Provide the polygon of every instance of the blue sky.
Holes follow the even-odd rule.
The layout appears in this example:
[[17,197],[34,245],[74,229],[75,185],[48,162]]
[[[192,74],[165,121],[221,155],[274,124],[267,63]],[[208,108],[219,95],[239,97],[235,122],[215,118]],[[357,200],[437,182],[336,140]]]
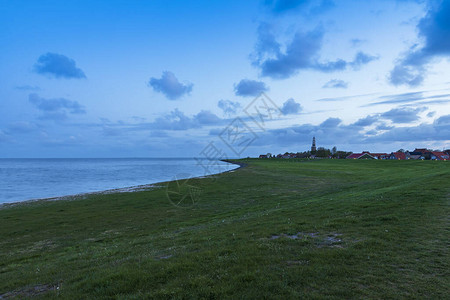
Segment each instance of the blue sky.
[[187,1],[0,1],[0,157],[195,157],[215,153],[230,157],[308,150],[314,135],[319,146],[355,152],[365,150],[385,152],[422,147],[437,149],[450,149],[450,1],[390,0],[345,1],[321,0]]

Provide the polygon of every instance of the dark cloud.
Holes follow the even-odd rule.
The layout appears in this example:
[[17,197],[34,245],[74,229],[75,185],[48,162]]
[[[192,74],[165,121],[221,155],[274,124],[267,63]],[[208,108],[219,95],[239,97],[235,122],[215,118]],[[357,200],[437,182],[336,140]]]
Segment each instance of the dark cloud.
[[430,7],[425,17],[420,20],[417,26],[419,32],[419,36],[423,42],[422,46],[416,45],[412,46],[403,57],[398,60],[396,65],[390,73],[389,78],[390,82],[394,85],[402,85],[417,86],[421,84],[425,77],[428,65],[436,58],[450,56],[450,1],[429,2]]
[[394,123],[410,123],[419,120],[420,118],[418,114],[424,111],[426,109],[424,108],[417,108],[415,109],[407,107],[403,107],[405,108],[395,108],[391,110],[381,114],[380,115],[382,118],[390,120]]
[[380,124],[376,126],[376,130],[382,131],[389,130],[395,127],[391,126],[389,126],[385,123],[384,122],[380,123]]
[[346,69],[348,64],[345,60],[341,59],[337,59],[339,60],[329,62],[321,63],[316,63],[315,65],[311,65],[310,67],[323,72],[328,72],[341,71]]
[[268,23],[263,22],[258,26],[257,33],[258,38],[255,47],[255,53],[249,56],[254,64],[258,65],[261,61],[266,55],[271,56],[280,55],[281,44],[277,42],[276,37],[274,33],[274,26]]
[[62,78],[69,79],[73,78],[77,79],[86,78],[85,73],[79,68],[77,68],[76,63],[73,59],[71,59],[66,56],[60,54],[52,53],[47,53],[39,57],[37,62],[34,66],[34,71],[39,74],[48,75],[52,76],[56,78]]
[[213,113],[209,111],[202,110],[201,112],[194,116],[194,120],[198,122],[201,125],[213,125],[218,124],[223,120]]
[[361,68],[361,66],[362,66],[371,62],[372,61],[379,59],[379,57],[378,56],[374,56],[364,53],[360,51],[360,52],[357,53],[353,61],[348,64],[354,69],[357,70]]
[[[435,125],[440,126],[450,126],[450,115],[444,115],[446,116],[442,116],[437,119],[436,118]],[[450,135],[449,136],[450,138]]]
[[[322,30],[316,29],[317,30],[306,33],[298,32],[290,43],[286,47],[285,53],[278,51],[272,55],[274,49],[268,49],[268,51],[263,51],[266,49],[259,49],[259,57],[252,63],[260,68],[263,76],[268,76],[274,78],[286,78],[292,76],[300,69],[310,68],[322,45],[323,34]],[[264,45],[269,42],[265,41]],[[276,43],[275,39],[272,43]],[[266,34],[266,37],[271,35]]]
[[342,80],[334,79],[329,81],[322,86],[322,88],[346,88],[348,87],[348,83]]
[[338,59],[335,61],[320,62],[319,53],[322,47],[324,33],[322,29],[318,28],[312,31],[306,32],[297,32],[291,41],[287,43],[284,52],[280,50],[280,44],[275,40],[275,35],[271,32],[272,28],[266,24],[258,28],[258,40],[256,44],[254,55],[251,56],[252,64],[261,69],[261,75],[273,78],[280,79],[291,77],[301,70],[310,69],[325,72],[331,72],[344,70],[348,68],[356,69],[378,58],[358,51],[353,61],[346,61],[342,59]]
[[189,83],[185,84],[180,83],[176,77],[173,73],[169,71],[165,71],[160,79],[155,78],[151,78],[148,85],[152,87],[154,91],[163,93],[168,99],[172,100],[176,100],[184,95],[188,94],[192,91],[193,85]]
[[373,124],[379,120],[379,116],[377,115],[370,115],[360,119],[354,123],[352,124],[355,126],[364,127],[369,126]]
[[281,109],[281,111],[283,115],[296,114],[300,113],[302,110],[303,109],[300,103],[295,102],[295,100],[291,98],[289,99],[283,103],[283,105]]
[[330,0],[315,1],[309,0],[265,0],[264,3],[269,9],[273,14],[278,15],[285,14],[291,12],[303,12],[309,15],[316,15],[324,12],[335,6],[334,1]]
[[390,73],[389,77],[390,83],[396,86],[404,84],[413,87],[420,85],[424,79],[424,74],[426,71],[424,66],[420,65],[410,66],[401,61],[394,68]]
[[321,128],[332,128],[337,127],[340,123],[341,125],[342,120],[338,118],[329,118],[323,122],[318,126]]
[[260,147],[264,146],[281,147],[291,147],[297,144],[301,141],[306,144],[310,143],[312,136],[315,136],[320,145],[364,145],[364,147],[371,147],[376,144],[383,144],[399,142],[412,142],[447,141],[450,134],[450,114],[439,118],[430,124],[421,124],[417,126],[399,127],[388,126],[384,123],[380,123],[375,130],[366,131],[358,129],[353,125],[348,125],[342,124],[339,119],[329,119],[319,125],[306,124],[284,128],[271,130],[259,134],[259,138],[255,141],[254,146]]
[[77,101],[73,101],[62,98],[47,99],[39,97],[38,95],[33,93],[29,95],[29,102],[33,104],[42,114],[39,118],[44,119],[62,120],[66,119],[68,114],[85,114],[86,112],[83,106],[78,103]]
[[224,115],[228,116],[235,115],[237,112],[241,107],[240,103],[239,102],[235,102],[228,100],[220,100],[218,103],[218,107],[223,111]]
[[421,124],[417,126],[409,127],[396,127],[389,130],[379,135],[367,139],[366,142],[371,143],[396,142],[412,142],[447,141],[450,134],[450,115],[440,117],[431,124]]
[[239,83],[234,86],[235,95],[240,96],[246,97],[249,96],[253,96],[255,97],[264,92],[268,90],[268,88],[264,82],[246,79],[242,79]]
[[15,89],[23,91],[40,91],[40,88],[36,86],[24,85],[22,86],[16,86]]

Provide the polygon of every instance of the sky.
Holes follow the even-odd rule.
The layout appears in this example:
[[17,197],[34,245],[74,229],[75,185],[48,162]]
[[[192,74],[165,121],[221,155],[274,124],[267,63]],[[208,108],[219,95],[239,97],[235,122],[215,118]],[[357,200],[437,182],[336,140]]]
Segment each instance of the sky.
[[137,1],[82,1],[14,1],[0,0],[0,158],[177,157],[225,158],[254,156],[265,153],[303,152],[310,149],[312,138],[316,138],[317,146],[355,152],[388,152],[415,148],[450,149],[450,0],[319,0]]

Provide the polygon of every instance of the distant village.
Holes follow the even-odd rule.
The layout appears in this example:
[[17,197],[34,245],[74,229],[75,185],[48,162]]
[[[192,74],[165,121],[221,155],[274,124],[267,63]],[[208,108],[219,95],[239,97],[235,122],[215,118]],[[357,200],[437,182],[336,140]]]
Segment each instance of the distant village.
[[427,148],[417,148],[413,151],[410,151],[401,149],[395,152],[387,153],[372,153],[368,151],[364,151],[361,153],[356,153],[344,151],[338,151],[336,147],[334,147],[330,150],[322,147],[316,147],[316,142],[315,137],[313,137],[312,145],[310,151],[292,153],[288,152],[281,154],[273,155],[270,153],[260,155],[259,158],[282,158],[286,159],[293,158],[301,158],[322,159],[326,158],[335,159],[366,159],[389,160],[439,160],[443,161],[450,160],[450,149],[442,151],[426,149]]

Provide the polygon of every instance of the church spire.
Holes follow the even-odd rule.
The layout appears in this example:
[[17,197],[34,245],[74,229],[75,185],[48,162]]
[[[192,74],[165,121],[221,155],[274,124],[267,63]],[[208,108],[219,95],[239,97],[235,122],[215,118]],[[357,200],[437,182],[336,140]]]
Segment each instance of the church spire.
[[316,152],[316,144],[315,137],[313,137],[312,143],[311,152]]

